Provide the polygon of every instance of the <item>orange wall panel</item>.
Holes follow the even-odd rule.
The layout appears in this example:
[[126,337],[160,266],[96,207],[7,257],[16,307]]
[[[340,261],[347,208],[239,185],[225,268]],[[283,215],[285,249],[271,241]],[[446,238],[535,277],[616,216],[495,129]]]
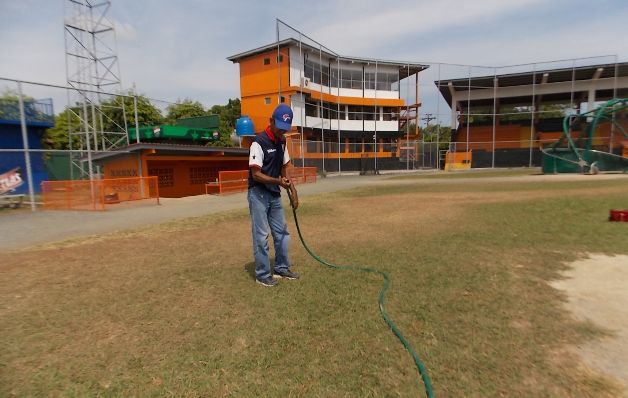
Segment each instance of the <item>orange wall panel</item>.
[[[521,127],[517,125],[497,125],[495,133],[495,149],[521,148],[522,143],[521,140]],[[470,126],[469,131],[469,149],[478,150],[485,150],[489,151],[493,149],[493,126]],[[466,128],[463,126],[457,138],[458,151],[466,149],[467,135]]]
[[[268,126],[271,115],[278,103],[277,100],[277,94],[272,95],[262,95],[249,97],[242,101],[241,108],[241,114],[249,116],[253,122],[255,132],[259,132],[264,130]],[[270,104],[265,104],[265,98],[267,98],[270,97]],[[290,105],[289,101],[286,101],[286,104]]]
[[[530,148],[530,126],[508,125],[497,125],[495,133],[495,149]],[[469,145],[468,149],[492,151],[493,127],[489,126],[470,126],[469,131]],[[610,137],[611,124],[606,122],[597,126],[593,139],[593,145],[608,145]],[[557,140],[563,135],[562,131],[555,131],[553,132],[538,132],[534,138],[536,141],[532,144],[535,148],[540,145],[549,143]],[[467,139],[467,132],[466,127],[462,126],[457,138],[458,150],[465,150]],[[615,128],[614,143],[617,144],[623,139],[620,129]],[[575,131],[572,136],[579,136],[581,132]],[[623,128],[628,130],[628,128],[622,124]]]
[[216,181],[219,171],[228,170],[243,170],[248,168],[248,157],[241,160],[204,159],[200,160],[191,159],[189,160],[151,160],[150,157],[147,163],[149,175],[154,175],[158,177],[159,191],[161,197],[180,197],[205,194],[205,183]]
[[[279,90],[279,74],[281,75],[282,96],[285,96],[285,103],[289,105],[289,94],[284,92],[289,86],[289,64],[288,49],[285,48],[280,50],[283,59],[279,66],[279,73],[278,72],[277,51],[273,50],[262,54],[256,55],[240,61],[241,109],[241,114],[249,116],[252,120],[256,132],[262,131],[268,124],[272,112],[279,102],[278,92]],[[269,65],[264,65],[264,59],[269,59]],[[270,104],[266,104],[266,98],[270,99]]]
[[[280,52],[283,57],[283,61],[279,65],[279,74],[277,68],[277,50],[272,50],[262,54],[252,56],[248,58],[240,60],[240,74],[241,94],[244,100],[248,96],[271,93],[277,93],[279,86],[279,75],[281,75],[282,88],[287,88],[289,85],[289,65],[288,48],[283,48]],[[270,59],[269,65],[264,65],[264,58]]]
[[[530,148],[530,143],[531,127],[529,126],[520,126],[520,147],[523,148]],[[533,146],[536,146],[536,143],[532,143]],[[533,141],[535,138],[533,135],[532,137]]]
[[322,101],[352,105],[360,105],[373,106],[377,105],[381,106],[402,107],[406,104],[403,99],[392,99],[374,98],[352,97],[338,96],[318,91],[308,90],[312,98],[320,100],[322,96]]
[[563,134],[562,132],[540,132],[539,135],[539,140],[540,138],[542,144],[546,144],[554,142],[560,139]]
[[[248,116],[252,119],[256,133],[262,130],[267,126],[272,111],[279,102],[278,94],[281,78],[281,92],[286,104],[290,105],[290,96],[302,90],[300,87],[290,86],[289,65],[289,52],[287,48],[282,48],[280,52],[284,59],[279,65],[278,71],[277,50],[271,50],[264,53],[248,57],[239,61],[240,73],[241,105],[241,114]],[[303,89],[305,93],[309,93],[313,99],[321,99],[327,102],[355,105],[402,107],[406,102],[402,99],[381,99],[337,96],[307,89]],[[264,59],[268,59],[269,63],[264,66]],[[270,104],[266,104],[265,98],[270,99]]]
[[131,155],[123,156],[107,162],[103,166],[104,173],[104,178],[108,179],[115,178],[140,177],[139,172],[139,159],[137,154],[133,154]]

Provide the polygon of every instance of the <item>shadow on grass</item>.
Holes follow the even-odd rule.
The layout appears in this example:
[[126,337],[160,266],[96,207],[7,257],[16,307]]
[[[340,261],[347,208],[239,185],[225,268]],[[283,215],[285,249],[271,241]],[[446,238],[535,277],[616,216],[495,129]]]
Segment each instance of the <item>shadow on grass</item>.
[[255,262],[249,262],[244,265],[244,269],[248,274],[251,278],[253,280],[257,279],[256,278],[255,269]]
[[[255,266],[255,262],[249,262],[244,265],[244,269],[248,274],[253,281],[257,280],[256,279]],[[274,265],[274,259],[271,258],[271,270],[274,270],[273,263]],[[273,272],[275,271],[270,271]]]

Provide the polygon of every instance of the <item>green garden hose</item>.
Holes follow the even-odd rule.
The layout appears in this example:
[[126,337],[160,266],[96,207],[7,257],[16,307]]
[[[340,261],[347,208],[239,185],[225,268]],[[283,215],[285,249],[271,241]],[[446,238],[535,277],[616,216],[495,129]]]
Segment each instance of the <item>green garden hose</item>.
[[344,270],[352,270],[362,272],[378,274],[382,276],[384,280],[384,284],[379,295],[379,308],[381,315],[392,331],[398,338],[406,349],[412,356],[424,384],[426,393],[429,398],[433,398],[434,395],[430,380],[425,366],[395,324],[389,317],[385,310],[384,303],[385,294],[389,287],[390,281],[388,274],[382,271],[366,267],[352,266],[340,266],[327,261],[321,258],[310,249],[305,242],[301,232],[290,189],[287,189],[288,195],[293,212],[295,223],[301,242],[308,253],[317,261],[333,269]]

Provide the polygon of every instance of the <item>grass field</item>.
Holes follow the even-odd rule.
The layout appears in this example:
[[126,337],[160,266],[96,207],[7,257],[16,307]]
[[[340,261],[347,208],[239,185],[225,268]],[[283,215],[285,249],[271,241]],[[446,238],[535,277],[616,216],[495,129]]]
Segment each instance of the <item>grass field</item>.
[[[282,282],[276,288],[264,288],[253,282],[248,214],[245,210],[185,220],[130,232],[5,254],[0,265],[0,396],[212,396],[314,397],[423,396],[423,387],[410,356],[380,318],[376,299],[382,282],[374,275],[331,270],[313,261],[299,244],[291,214],[287,215],[292,233],[291,255],[302,280]],[[548,285],[569,262],[588,253],[628,254],[626,224],[607,222],[609,208],[628,208],[627,180],[597,180],[593,177],[574,182],[518,181],[516,176],[511,181],[478,179],[466,184],[404,181],[302,199],[298,218],[309,246],[321,256],[337,264],[367,265],[389,272],[393,283],[385,301],[388,312],[427,366],[437,397],[613,397],[620,393],[614,383],[585,367],[570,349],[573,345],[611,333],[572,319],[561,306],[565,297]]]
[[446,172],[440,171],[431,173],[411,174],[392,177],[393,180],[404,180],[425,179],[469,179],[491,177],[508,177],[534,175],[541,175],[542,173],[541,168],[537,167],[528,168],[527,166],[523,168],[501,169],[475,169],[451,171]]

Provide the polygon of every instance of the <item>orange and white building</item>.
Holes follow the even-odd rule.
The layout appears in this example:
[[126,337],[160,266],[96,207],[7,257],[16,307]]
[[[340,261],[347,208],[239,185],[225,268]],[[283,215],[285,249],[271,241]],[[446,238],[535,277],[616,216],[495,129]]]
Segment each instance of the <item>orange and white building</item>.
[[330,51],[308,45],[295,39],[288,39],[231,56],[227,59],[240,66],[241,113],[251,118],[257,131],[263,130],[269,122],[270,115],[277,104],[282,102],[290,105],[294,111],[293,130],[290,143],[291,157],[299,164],[323,166],[326,171],[357,169],[366,157],[374,160],[375,169],[399,168],[399,161],[404,149],[403,140],[417,137],[418,130],[407,132],[407,123],[418,120],[418,84],[415,103],[409,104],[402,98],[400,80],[415,76],[418,83],[418,74],[426,69],[426,65],[383,60],[340,56]]

